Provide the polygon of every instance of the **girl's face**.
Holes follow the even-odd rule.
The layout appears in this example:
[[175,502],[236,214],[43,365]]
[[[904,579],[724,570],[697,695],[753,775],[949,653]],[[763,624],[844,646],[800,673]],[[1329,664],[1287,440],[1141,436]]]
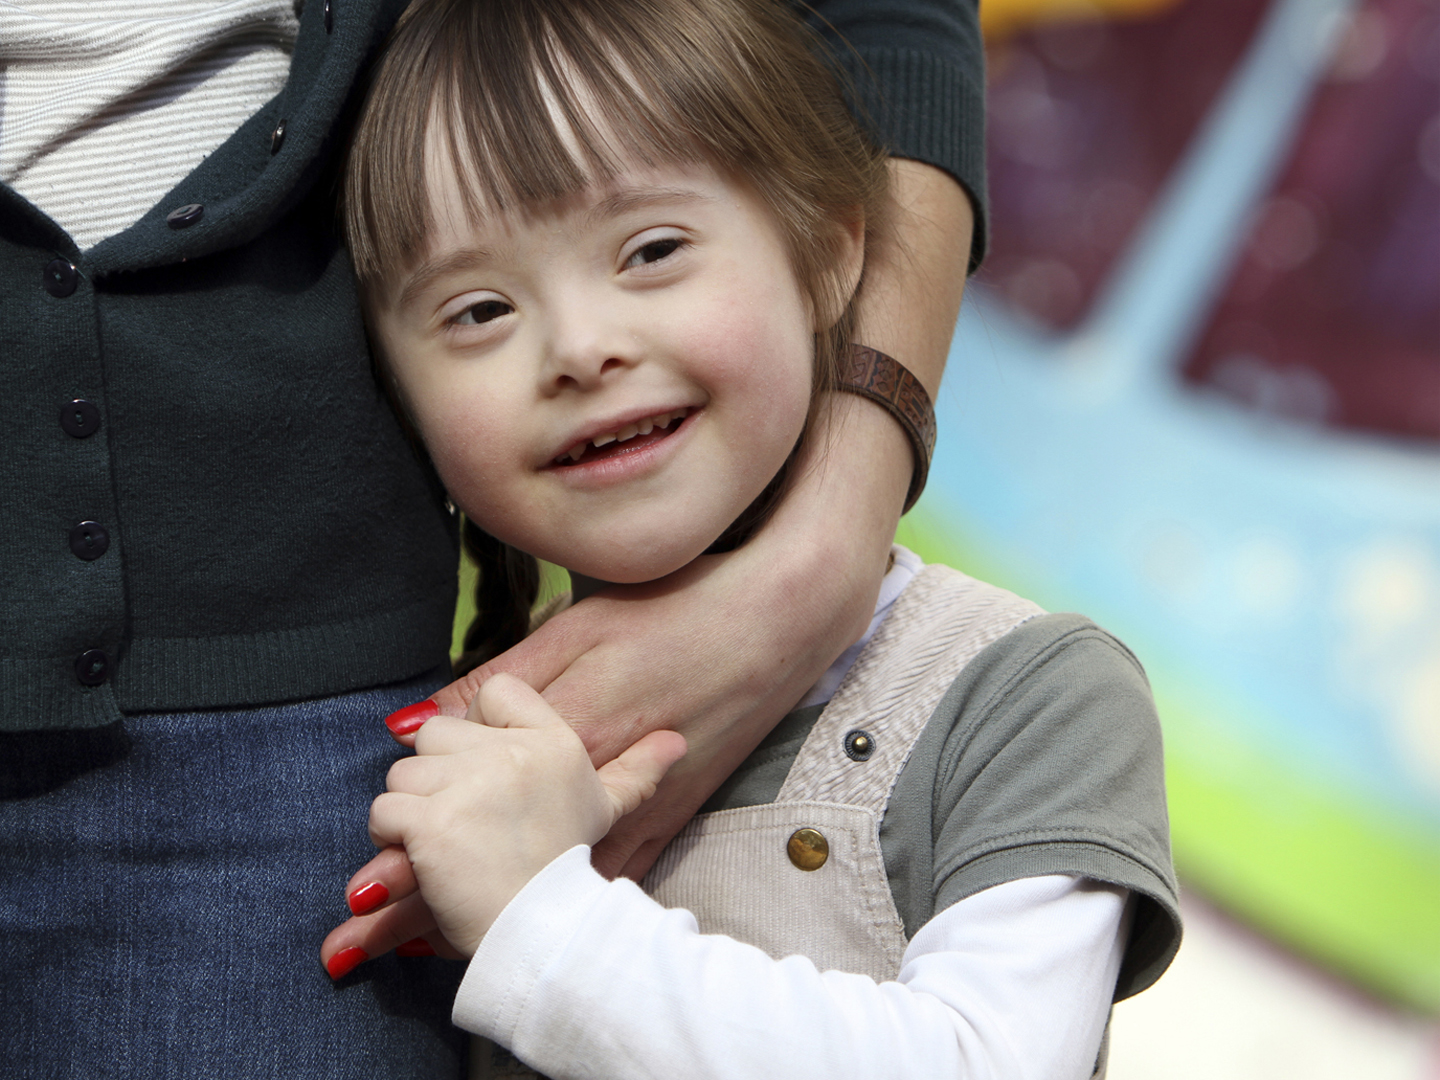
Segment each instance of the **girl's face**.
[[669,574],[701,554],[757,496],[781,467],[802,432],[811,392],[815,318],[789,266],[780,232],[754,192],[704,165],[635,166],[606,183],[556,201],[467,220],[453,169],[433,170],[433,231],[425,254],[377,297],[372,317],[381,348],[451,497],[480,527],[513,546],[602,582],[638,582]]

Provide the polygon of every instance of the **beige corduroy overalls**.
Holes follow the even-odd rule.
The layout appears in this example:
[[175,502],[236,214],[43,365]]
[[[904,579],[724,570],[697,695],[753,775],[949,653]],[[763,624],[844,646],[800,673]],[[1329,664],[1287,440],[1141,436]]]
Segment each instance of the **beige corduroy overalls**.
[[[698,815],[667,847],[641,885],[663,906],[691,910],[702,933],[728,935],[759,947],[777,959],[799,953],[810,958],[822,970],[838,969],[886,981],[897,977],[908,940],[890,890],[879,840],[879,826],[893,788],[921,731],[960,672],[982,649],[1043,610],[1031,602],[941,565],[923,568],[895,601],[890,614],[858,657],[808,735],[774,803]],[[490,1068],[489,1044],[478,1039],[472,1078],[537,1078],[502,1050]]]

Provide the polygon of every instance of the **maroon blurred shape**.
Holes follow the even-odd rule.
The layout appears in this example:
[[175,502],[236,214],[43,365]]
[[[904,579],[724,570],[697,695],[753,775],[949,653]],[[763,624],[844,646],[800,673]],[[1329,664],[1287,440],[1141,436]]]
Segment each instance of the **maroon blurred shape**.
[[1440,439],[1440,6],[1418,0],[1372,0],[1361,7],[1342,40],[1327,80],[1316,92],[1287,166],[1252,222],[1246,246],[1213,317],[1184,368],[1186,379],[1205,384],[1262,411],[1336,426]]
[[1056,25],[1015,37],[990,49],[989,157],[991,174],[992,248],[981,279],[999,288],[1011,303],[1053,329],[1071,329],[1083,318],[1099,288],[1248,45],[1266,5],[1264,0],[1190,0],[1162,15],[1141,21],[1087,21]]

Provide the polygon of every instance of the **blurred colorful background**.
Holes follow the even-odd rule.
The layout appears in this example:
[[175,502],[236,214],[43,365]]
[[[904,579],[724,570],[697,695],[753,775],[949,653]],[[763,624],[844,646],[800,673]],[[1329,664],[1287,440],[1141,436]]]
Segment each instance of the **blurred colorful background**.
[[1191,934],[1170,977],[1118,1013],[1112,1080],[1154,1076],[1440,1078],[1440,651],[1440,2],[1416,0],[983,0],[989,62],[992,254],[969,291],[939,403],[940,440],[927,494],[900,530],[916,550],[1031,596],[1052,610],[1082,610],[1126,640],[1148,666],[1165,726],[1175,856],[1186,892]]

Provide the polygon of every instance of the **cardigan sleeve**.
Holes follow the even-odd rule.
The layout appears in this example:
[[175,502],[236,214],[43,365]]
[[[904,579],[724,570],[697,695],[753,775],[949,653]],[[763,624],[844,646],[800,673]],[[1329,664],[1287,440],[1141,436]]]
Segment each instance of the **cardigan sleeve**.
[[988,201],[985,164],[985,82],[983,45],[978,22],[978,5],[972,0],[817,0],[807,20],[827,43],[851,90],[854,109],[879,143],[895,156],[924,162],[941,168],[957,180],[970,196],[976,214],[970,269],[978,267],[988,243]]

